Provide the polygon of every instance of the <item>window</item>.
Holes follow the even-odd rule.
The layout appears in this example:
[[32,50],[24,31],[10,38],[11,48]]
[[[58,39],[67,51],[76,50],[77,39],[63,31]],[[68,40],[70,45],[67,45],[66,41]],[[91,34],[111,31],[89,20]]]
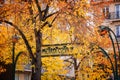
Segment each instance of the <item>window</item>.
[[103,8],[103,15],[106,16],[104,17],[108,19],[110,17],[109,14],[109,7],[107,6]]
[[15,75],[15,80],[19,80],[19,74],[17,72]]
[[116,36],[119,37],[120,37],[120,25],[116,26]]
[[0,0],[0,6],[3,6],[1,5],[5,3],[5,0]]
[[29,74],[24,74],[24,80],[31,80],[29,78]]
[[114,0],[114,2],[119,2],[119,0]]
[[3,4],[5,1],[6,0],[0,0],[0,4]]
[[93,1],[97,2],[98,1],[98,2],[105,1],[103,2],[107,1],[111,1],[112,0],[90,0]]
[[87,78],[89,78],[89,74],[88,73]]
[[92,0],[95,1],[103,1],[101,0]]
[[2,23],[3,22],[0,22],[0,26]]
[[20,1],[27,2],[28,2],[28,0],[22,0]]
[[120,4],[117,4],[115,7],[115,9],[116,19],[120,18]]

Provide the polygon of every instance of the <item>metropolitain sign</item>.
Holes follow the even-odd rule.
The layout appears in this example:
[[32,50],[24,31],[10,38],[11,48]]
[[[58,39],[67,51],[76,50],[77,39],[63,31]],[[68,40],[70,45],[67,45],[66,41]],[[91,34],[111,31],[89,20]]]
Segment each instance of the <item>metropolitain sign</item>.
[[67,45],[63,44],[65,45],[50,45],[42,47],[42,53],[43,57],[45,55],[57,55],[68,54],[72,53],[72,52],[74,48],[73,46]]

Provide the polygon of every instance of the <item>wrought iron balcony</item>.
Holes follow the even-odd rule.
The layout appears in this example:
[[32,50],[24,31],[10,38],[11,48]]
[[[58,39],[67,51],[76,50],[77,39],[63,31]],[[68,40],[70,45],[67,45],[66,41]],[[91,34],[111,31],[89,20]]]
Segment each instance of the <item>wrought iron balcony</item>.
[[110,2],[116,2],[113,0],[90,0],[90,3],[93,5],[97,5],[106,4],[107,3],[108,4]]
[[102,2],[112,2],[110,1],[115,2],[120,2],[120,0],[90,0],[90,2],[97,2],[95,3]]
[[120,2],[120,0],[112,0],[115,2]]
[[112,12],[108,13],[105,17],[107,19],[113,20],[114,19],[120,19],[120,12]]
[[[117,0],[91,0],[91,2],[108,2],[108,1],[117,1]],[[119,1],[119,0],[118,1]]]

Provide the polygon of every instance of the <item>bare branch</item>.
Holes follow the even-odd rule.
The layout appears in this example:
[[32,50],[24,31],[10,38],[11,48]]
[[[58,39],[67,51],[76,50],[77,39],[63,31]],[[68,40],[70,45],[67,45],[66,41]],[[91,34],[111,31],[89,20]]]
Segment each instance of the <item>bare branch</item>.
[[49,8],[48,3],[45,10],[44,9],[43,21],[44,21],[48,13]]
[[39,19],[41,22],[42,18],[42,13],[41,8],[38,2],[38,0],[35,0],[36,5],[38,9],[39,15]]
[[59,12],[57,11],[53,13],[52,13],[45,17],[45,20],[50,17]]

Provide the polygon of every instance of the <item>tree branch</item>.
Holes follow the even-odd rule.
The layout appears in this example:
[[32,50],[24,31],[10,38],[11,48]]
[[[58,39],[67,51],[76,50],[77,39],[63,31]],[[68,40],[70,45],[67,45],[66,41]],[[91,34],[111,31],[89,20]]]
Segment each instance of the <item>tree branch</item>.
[[78,64],[76,68],[77,68],[77,71],[81,63],[87,56],[84,56]]
[[41,21],[45,21],[46,19],[46,17],[48,13],[49,7],[47,3],[46,9],[44,11],[43,20]]
[[59,12],[57,11],[53,13],[52,13],[45,17],[45,20],[50,17]]
[[42,18],[42,13],[41,8],[38,2],[38,0],[35,0],[36,5],[38,9],[39,15],[39,19],[41,22]]
[[56,19],[59,14],[57,14],[52,21],[51,24],[51,26]]
[[0,22],[5,22],[5,23],[10,25],[14,27],[20,34],[22,36],[22,40],[23,38],[25,45],[26,43],[26,46],[31,58],[34,60],[32,61],[35,61],[35,57],[34,56],[31,48],[28,42],[28,41],[25,36],[23,32],[19,29],[17,25],[13,24],[13,23],[6,20],[0,20]]

